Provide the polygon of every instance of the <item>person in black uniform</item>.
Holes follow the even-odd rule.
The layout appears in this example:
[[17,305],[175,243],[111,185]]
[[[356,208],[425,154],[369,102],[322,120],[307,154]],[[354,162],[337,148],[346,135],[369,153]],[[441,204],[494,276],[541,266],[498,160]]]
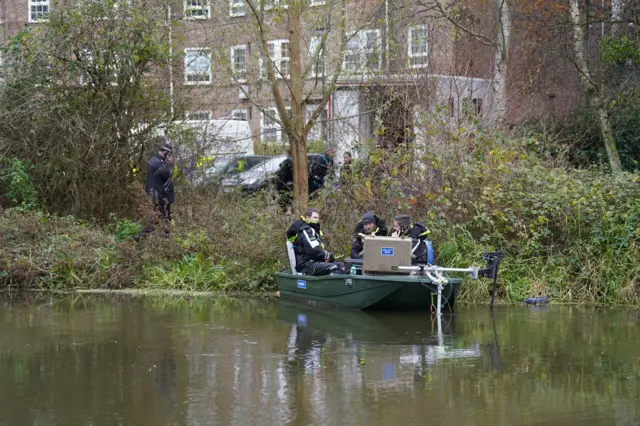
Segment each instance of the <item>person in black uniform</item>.
[[388,230],[384,220],[380,218],[373,212],[366,212],[363,216],[361,221],[356,226],[354,233],[354,238],[352,242],[350,257],[352,259],[362,259],[364,247],[363,246],[364,242],[363,240],[365,236],[388,236]]
[[320,229],[320,217],[319,212],[315,209],[311,208],[306,211],[304,215],[290,226],[286,232],[287,239],[293,243],[296,262],[296,271],[308,275],[314,275],[319,276],[323,275],[344,274],[344,264],[341,262],[335,262],[335,257],[326,247],[322,240],[322,233]]
[[[164,137],[160,137],[155,140],[160,147],[157,153],[153,154],[147,162],[147,171],[146,176],[145,191],[151,198],[155,209],[162,220],[167,223],[171,223],[171,207],[175,200],[174,195],[174,187],[172,179],[172,175],[174,164],[174,160],[172,156],[172,147]],[[141,236],[148,235],[153,229],[152,225],[147,225],[140,233],[134,237],[138,241]]]
[[407,215],[399,215],[395,217],[394,224],[394,231],[392,236],[397,237],[406,237],[410,236],[412,239],[412,265],[421,264],[427,264],[427,259],[428,248],[427,245],[427,238],[430,232],[422,223],[412,223],[411,217]]

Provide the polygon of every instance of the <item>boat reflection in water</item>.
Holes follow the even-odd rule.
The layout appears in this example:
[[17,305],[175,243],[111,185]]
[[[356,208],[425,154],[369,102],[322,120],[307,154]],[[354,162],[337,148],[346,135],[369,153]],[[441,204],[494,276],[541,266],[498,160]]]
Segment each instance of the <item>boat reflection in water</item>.
[[422,382],[429,378],[430,372],[437,364],[450,360],[458,363],[467,360],[477,363],[481,356],[481,345],[473,342],[463,348],[456,344],[455,316],[443,315],[439,325],[437,317],[418,313],[403,313],[353,311],[311,306],[280,301],[278,305],[278,319],[291,324],[287,345],[287,358],[291,367],[306,375],[338,375],[337,379],[345,385],[375,389],[413,387],[416,382]]

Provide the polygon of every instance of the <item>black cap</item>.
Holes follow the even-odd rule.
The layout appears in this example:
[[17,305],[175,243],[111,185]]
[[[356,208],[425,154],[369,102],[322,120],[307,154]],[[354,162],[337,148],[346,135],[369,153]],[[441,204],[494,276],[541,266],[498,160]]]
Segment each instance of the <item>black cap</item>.
[[372,223],[376,223],[376,218],[374,212],[367,212],[363,215],[362,220],[361,220],[363,225],[365,224]]

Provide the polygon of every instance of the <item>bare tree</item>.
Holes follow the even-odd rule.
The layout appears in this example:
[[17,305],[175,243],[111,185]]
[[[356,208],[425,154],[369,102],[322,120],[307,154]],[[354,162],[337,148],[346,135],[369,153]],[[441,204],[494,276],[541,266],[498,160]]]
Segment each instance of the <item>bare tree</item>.
[[585,27],[585,20],[583,19],[579,0],[570,0],[570,9],[569,9],[573,32],[575,63],[580,75],[580,79],[585,93],[588,94],[590,106],[593,108],[597,115],[602,136],[612,172],[617,173],[622,171],[622,168],[613,134],[609,116],[601,89],[596,83],[588,65],[585,49],[586,36]]
[[[307,137],[321,117],[332,94],[338,86],[338,81],[342,73],[342,54],[346,41],[346,5],[344,0],[331,0],[319,2],[313,7],[309,7],[309,0],[289,0],[285,3],[274,0],[246,0],[250,23],[241,28],[244,37],[248,37],[258,49],[260,66],[252,76],[247,66],[248,75],[238,78],[233,59],[226,61],[226,80],[243,92],[249,103],[259,109],[264,116],[280,125],[292,152],[294,179],[294,207],[300,209],[307,207],[309,191],[308,184]],[[273,38],[287,40],[276,46],[272,43]],[[226,54],[217,59],[224,63]],[[254,86],[249,90],[247,83]],[[267,90],[262,89],[263,82]]]
[[[492,48],[494,52],[493,75],[491,90],[493,101],[494,121],[499,124],[505,119],[507,111],[508,83],[508,64],[512,25],[511,12],[506,0],[492,0],[493,9],[491,13],[495,16],[495,20],[486,15],[479,19],[481,15],[486,14],[479,4],[469,4],[454,2],[448,2],[441,0],[417,0],[417,4],[422,7],[422,13],[427,15],[436,20],[444,20],[450,24],[455,32],[461,32],[484,45]],[[495,23],[490,27],[470,24],[471,21],[490,22]]]

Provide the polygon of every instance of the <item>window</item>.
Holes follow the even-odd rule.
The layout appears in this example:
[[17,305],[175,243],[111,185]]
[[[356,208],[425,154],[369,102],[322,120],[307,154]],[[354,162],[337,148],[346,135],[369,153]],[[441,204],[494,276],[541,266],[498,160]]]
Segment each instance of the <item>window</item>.
[[[103,50],[96,52],[86,49],[80,52],[79,60],[85,63],[80,66],[84,67],[86,74],[81,77],[81,84],[92,84],[95,86],[100,86],[107,83],[117,87],[120,74],[118,70],[125,70],[128,64],[119,57],[118,53]],[[130,81],[134,80],[132,75]]]
[[236,45],[231,48],[231,66],[233,77],[236,81],[241,82],[246,81],[246,67],[247,61],[248,45]]
[[184,0],[184,13],[186,18],[191,19],[206,19],[210,18],[210,9],[208,0]]
[[381,49],[380,30],[362,30],[357,33],[351,35],[346,44],[346,49],[343,58],[343,68],[347,71],[361,72],[367,70],[379,70],[381,63]]
[[29,0],[29,22],[36,22],[43,21],[48,19],[48,15],[50,11],[50,0]]
[[248,121],[248,114],[247,109],[236,109],[238,110],[233,110],[231,113],[231,118],[234,120]]
[[231,17],[244,16],[245,14],[245,1],[243,0],[230,0],[230,11],[229,13]]
[[320,76],[324,76],[325,70],[325,66],[324,45],[322,45],[323,37],[312,37],[309,48],[309,56],[314,62],[312,70],[312,75],[316,77]]
[[212,114],[212,112],[207,110],[197,110],[199,111],[189,112],[187,115],[187,120],[191,120],[206,121],[211,120]]
[[[274,72],[277,78],[288,78],[290,73],[289,40],[276,40],[268,42],[268,51],[269,57],[274,67]],[[263,76],[266,76],[266,70],[263,66],[262,72]]]
[[131,7],[131,0],[79,0],[79,5],[80,13],[86,14],[94,19],[102,20],[116,17],[112,14],[122,9],[125,11]]
[[[307,141],[315,141],[322,140],[324,135],[326,135],[327,115],[327,110],[323,109],[316,121],[314,125],[310,130],[307,136]],[[318,106],[315,104],[308,104],[305,108],[305,126],[311,118],[313,113]]]
[[206,49],[185,49],[185,84],[208,84],[212,82],[211,63],[211,52]]
[[[266,108],[261,115],[261,141],[267,143],[277,143],[286,142],[286,135],[282,127],[279,116],[275,108]],[[290,109],[288,107],[286,112],[290,113]]]
[[280,6],[286,9],[288,4],[284,3],[284,0],[264,0],[264,10],[270,10],[276,7]]
[[428,60],[428,34],[426,25],[417,25],[409,28],[408,35],[408,48],[409,66],[413,68],[421,68],[427,66]]

